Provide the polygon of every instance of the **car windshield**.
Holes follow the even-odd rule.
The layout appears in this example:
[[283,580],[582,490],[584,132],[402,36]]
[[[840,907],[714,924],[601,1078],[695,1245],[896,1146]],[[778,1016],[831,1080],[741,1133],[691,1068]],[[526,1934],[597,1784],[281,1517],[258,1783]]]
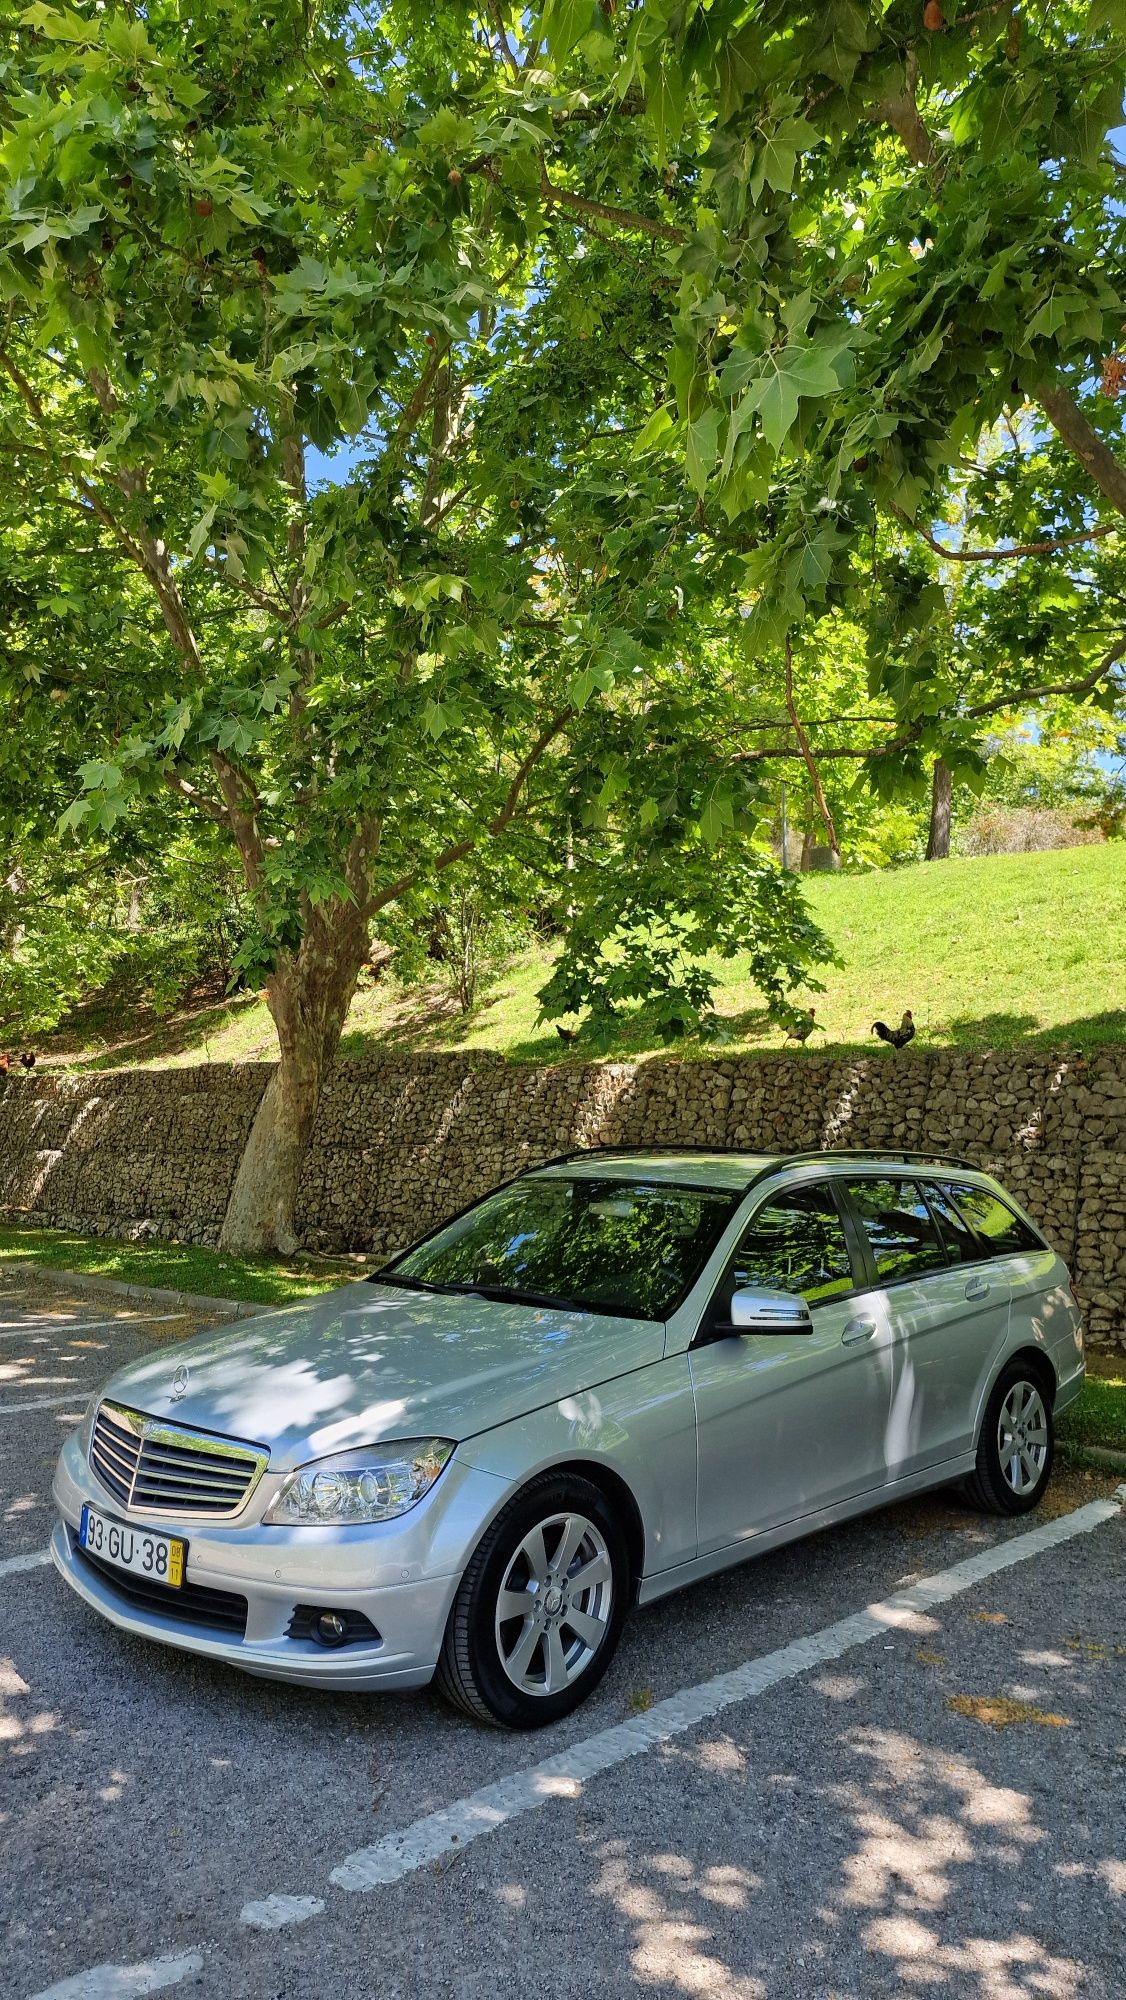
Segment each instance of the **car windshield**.
[[378,1276],[420,1287],[659,1320],[675,1310],[698,1275],[740,1196],[733,1193],[624,1178],[530,1176],[498,1191],[397,1260]]

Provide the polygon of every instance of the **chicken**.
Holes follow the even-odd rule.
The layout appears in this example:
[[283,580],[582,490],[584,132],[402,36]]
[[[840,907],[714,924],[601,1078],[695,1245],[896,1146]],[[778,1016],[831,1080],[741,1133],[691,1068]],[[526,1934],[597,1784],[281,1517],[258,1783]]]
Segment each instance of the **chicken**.
[[568,1045],[574,1044],[579,1038],[579,1028],[569,1028],[557,1023],[556,1032],[562,1042]]
[[885,1022],[878,1020],[872,1024],[871,1032],[885,1042],[898,1049],[904,1048],[916,1035],[916,1030],[911,1009],[905,1009],[898,1028],[891,1028]]
[[37,1059],[37,1054],[33,1051],[24,1051],[19,1055],[19,1060],[25,1071],[29,1072],[34,1069]]
[[0,1052],[0,1076],[7,1076],[10,1070],[10,1058],[8,1054]]
[[814,1008],[809,1006],[789,1028],[784,1038],[785,1042],[792,1038],[803,1046],[815,1028],[820,1028],[821,1024],[816,1022]]

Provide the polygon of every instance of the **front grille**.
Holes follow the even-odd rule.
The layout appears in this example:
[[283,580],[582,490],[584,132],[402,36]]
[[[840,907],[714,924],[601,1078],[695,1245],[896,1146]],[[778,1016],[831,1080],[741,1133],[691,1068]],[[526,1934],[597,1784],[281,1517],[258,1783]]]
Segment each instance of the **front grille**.
[[187,1582],[178,1590],[154,1583],[147,1579],[115,1568],[83,1549],[75,1537],[72,1543],[74,1555],[128,1604],[191,1624],[234,1633],[240,1638],[245,1636],[248,1611],[247,1599],[239,1595]]
[[123,1506],[133,1511],[221,1518],[232,1516],[242,1508],[268,1460],[268,1452],[257,1446],[194,1431],[107,1401],[98,1408],[91,1439],[90,1462],[99,1479]]

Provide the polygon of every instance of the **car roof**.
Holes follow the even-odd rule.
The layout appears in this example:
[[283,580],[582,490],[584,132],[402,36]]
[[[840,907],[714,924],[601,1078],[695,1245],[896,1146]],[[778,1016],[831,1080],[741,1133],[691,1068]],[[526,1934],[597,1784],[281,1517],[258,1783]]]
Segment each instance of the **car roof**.
[[870,1172],[892,1171],[904,1175],[921,1170],[964,1176],[967,1172],[988,1180],[985,1170],[958,1156],[935,1153],[909,1153],[892,1149],[819,1149],[772,1153],[686,1147],[671,1148],[594,1148],[568,1155],[532,1170],[540,1175],[563,1178],[610,1178],[742,1192],[775,1170],[809,1168],[832,1172],[861,1169]]

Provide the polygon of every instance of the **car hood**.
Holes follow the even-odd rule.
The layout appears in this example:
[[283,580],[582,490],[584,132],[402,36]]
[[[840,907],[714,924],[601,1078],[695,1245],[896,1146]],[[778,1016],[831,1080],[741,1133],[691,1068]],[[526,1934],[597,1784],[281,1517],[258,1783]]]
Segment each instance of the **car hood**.
[[269,1447],[272,1467],[284,1470],[311,1458],[384,1440],[437,1435],[459,1441],[662,1357],[665,1332],[660,1324],[630,1318],[518,1305],[462,1295],[420,1293],[386,1283],[362,1282],[167,1348],[117,1371],[102,1393],[149,1414]]

